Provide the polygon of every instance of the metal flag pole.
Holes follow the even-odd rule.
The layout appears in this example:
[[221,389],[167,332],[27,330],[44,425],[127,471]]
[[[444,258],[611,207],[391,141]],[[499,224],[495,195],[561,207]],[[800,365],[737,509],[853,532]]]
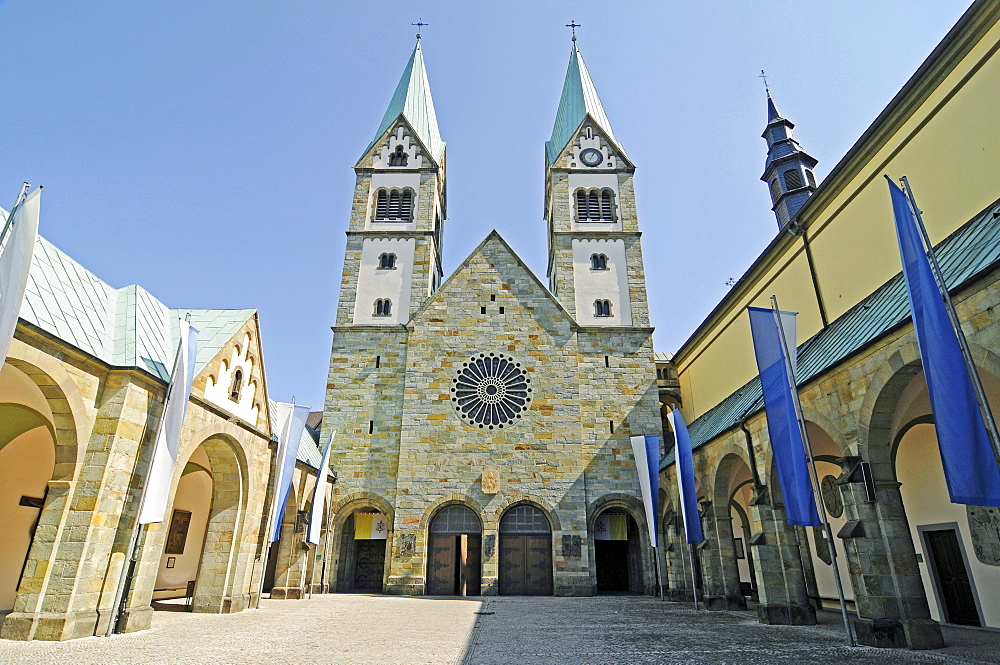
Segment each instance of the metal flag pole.
[[806,466],[810,469],[813,485],[814,500],[818,503],[825,532],[825,537],[836,583],[841,612],[848,643],[851,647],[857,646],[850,625],[845,596],[835,549],[832,532],[825,505],[822,499],[815,458],[808,435],[798,396],[796,379],[792,370],[791,355],[796,350],[788,348],[788,341],[785,336],[776,296],[771,295],[771,302],[777,324],[781,344],[783,349],[787,375],[791,383],[791,389],[796,416],[807,460],[812,462]]
[[[137,547],[139,538],[144,526],[138,522],[148,484],[148,476],[141,484],[138,496],[134,502],[136,509],[134,521],[131,527],[129,540],[125,552],[122,570],[117,583],[110,618],[105,636],[121,632],[124,616],[137,562],[138,551]],[[147,474],[152,467],[156,444],[164,423],[165,409],[176,384],[175,379],[181,357],[181,348],[185,341],[182,337],[179,341],[170,381],[167,388],[159,421],[151,443],[153,450],[148,463]],[[135,476],[142,456],[137,452],[131,475]]]
[[29,183],[24,182],[14,204],[8,214],[2,232],[0,232],[0,245],[6,237],[11,227],[15,214],[25,199],[27,191],[30,187]]
[[658,558],[658,548],[654,546],[652,550],[658,593],[659,597],[661,601],[665,600],[664,596],[659,563]]
[[927,255],[939,290],[958,340],[976,395],[978,404],[999,465],[1000,463],[1000,433],[986,397],[985,391],[952,301],[935,253],[922,219],[921,211],[917,206],[906,176],[899,179],[903,186],[910,206],[925,246]]
[[696,610],[700,609],[698,597],[698,592],[695,567],[696,564],[695,559],[695,546],[693,543],[689,545],[689,549],[691,565],[691,572],[692,586],[694,605]]
[[[265,532],[266,544],[263,555],[257,597],[254,608],[259,609],[272,545],[271,534],[275,514],[276,503],[278,499],[277,493],[279,489],[278,484],[281,479],[277,477],[280,467],[284,462],[279,459],[280,445],[280,437],[276,446],[274,462],[272,466],[272,476],[275,482],[272,493],[272,499],[266,523],[267,527]],[[286,433],[286,440],[289,438],[292,418],[294,413],[295,397],[292,396],[292,407],[285,425]]]

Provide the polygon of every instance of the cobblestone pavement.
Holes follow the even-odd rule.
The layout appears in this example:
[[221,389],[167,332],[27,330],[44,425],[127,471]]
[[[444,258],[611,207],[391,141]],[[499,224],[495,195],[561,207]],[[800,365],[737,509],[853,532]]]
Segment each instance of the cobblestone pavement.
[[208,615],[157,611],[151,630],[108,638],[88,638],[64,643],[0,641],[0,664],[145,665],[229,664],[434,665],[625,665],[699,663],[752,665],[778,663],[1000,663],[1000,633],[945,627],[946,650],[927,652],[846,647],[838,614],[821,612],[821,624],[812,628],[758,625],[755,612],[697,612],[688,604],[677,604],[641,597],[442,599],[336,594],[299,601],[263,601],[261,609],[230,615]]

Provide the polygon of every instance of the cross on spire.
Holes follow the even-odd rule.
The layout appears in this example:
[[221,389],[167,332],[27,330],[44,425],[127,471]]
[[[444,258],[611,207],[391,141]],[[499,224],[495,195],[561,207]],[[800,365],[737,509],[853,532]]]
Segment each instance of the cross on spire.
[[420,31],[422,27],[430,25],[422,22],[422,18],[418,18],[418,22],[410,24],[417,27],[418,27],[418,31],[415,37],[419,40],[421,39],[421,35]]
[[765,90],[769,96],[769,90],[767,81],[767,77],[764,70],[762,68],[761,73],[758,77],[763,79],[765,87]]
[[576,38],[575,29],[582,26],[579,24],[575,23],[575,20],[571,20],[571,23],[566,25],[565,27],[570,27],[572,31],[572,41],[575,42],[577,41],[577,36]]

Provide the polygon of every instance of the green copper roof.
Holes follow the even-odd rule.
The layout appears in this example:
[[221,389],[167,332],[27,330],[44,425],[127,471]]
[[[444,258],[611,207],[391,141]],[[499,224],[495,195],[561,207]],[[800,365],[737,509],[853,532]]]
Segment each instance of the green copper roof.
[[[900,272],[797,349],[798,363],[797,384],[804,385],[912,318],[902,272]],[[935,249],[949,291],[954,291],[1000,263],[1000,202],[999,200],[938,244]],[[704,444],[735,426],[744,414],[753,414],[763,409],[760,377],[756,377],[689,425],[689,432],[694,448]],[[673,462],[673,450],[661,463],[661,468]]]
[[163,379],[168,378],[178,341],[178,319],[190,313],[192,323],[199,331],[199,344],[195,370],[200,371],[256,311],[252,309],[229,310],[185,309],[170,309],[140,286],[134,284],[118,289],[111,287],[42,237],[38,237],[25,295],[20,312],[20,318],[113,366],[140,367]]
[[429,151],[433,159],[439,163],[443,155],[445,144],[441,139],[419,39],[413,51],[373,140],[365,150],[366,154],[401,115],[406,119],[420,140]]
[[608,137],[617,144],[609,121],[579,50],[574,42],[551,138],[546,144],[546,154],[550,164],[554,161],[574,136],[588,114]]

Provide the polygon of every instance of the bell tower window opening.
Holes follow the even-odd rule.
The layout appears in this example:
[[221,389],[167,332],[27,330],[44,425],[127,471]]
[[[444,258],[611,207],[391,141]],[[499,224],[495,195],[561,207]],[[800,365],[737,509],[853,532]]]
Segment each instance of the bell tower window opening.
[[595,301],[595,317],[612,317],[611,303],[610,300],[599,299]]
[[229,397],[233,402],[239,402],[243,385],[243,373],[241,369],[237,368],[234,372]]
[[376,195],[375,221],[408,222],[412,221],[413,190],[407,188],[402,190],[396,189],[379,189]]
[[388,299],[378,299],[375,301],[374,316],[383,317],[387,317],[391,315],[391,301]]
[[817,182],[814,174],[812,170],[807,169],[805,170],[807,181],[809,186],[815,188],[817,187]]
[[785,186],[787,190],[791,190],[800,188],[803,186],[801,173],[796,169],[785,171],[783,174]]
[[772,201],[772,203],[776,203],[781,195],[781,187],[777,178],[775,178],[770,182],[770,186]]
[[395,269],[396,255],[393,253],[382,253],[379,257],[379,262],[378,269],[382,270],[391,269]]
[[389,166],[406,166],[408,157],[402,145],[397,145],[394,152],[389,156]]
[[596,253],[591,256],[591,269],[597,271],[603,271],[608,270],[607,261],[609,260],[605,254],[598,254]]
[[576,194],[577,214],[577,222],[614,222],[614,193],[606,188],[601,190],[577,190]]

